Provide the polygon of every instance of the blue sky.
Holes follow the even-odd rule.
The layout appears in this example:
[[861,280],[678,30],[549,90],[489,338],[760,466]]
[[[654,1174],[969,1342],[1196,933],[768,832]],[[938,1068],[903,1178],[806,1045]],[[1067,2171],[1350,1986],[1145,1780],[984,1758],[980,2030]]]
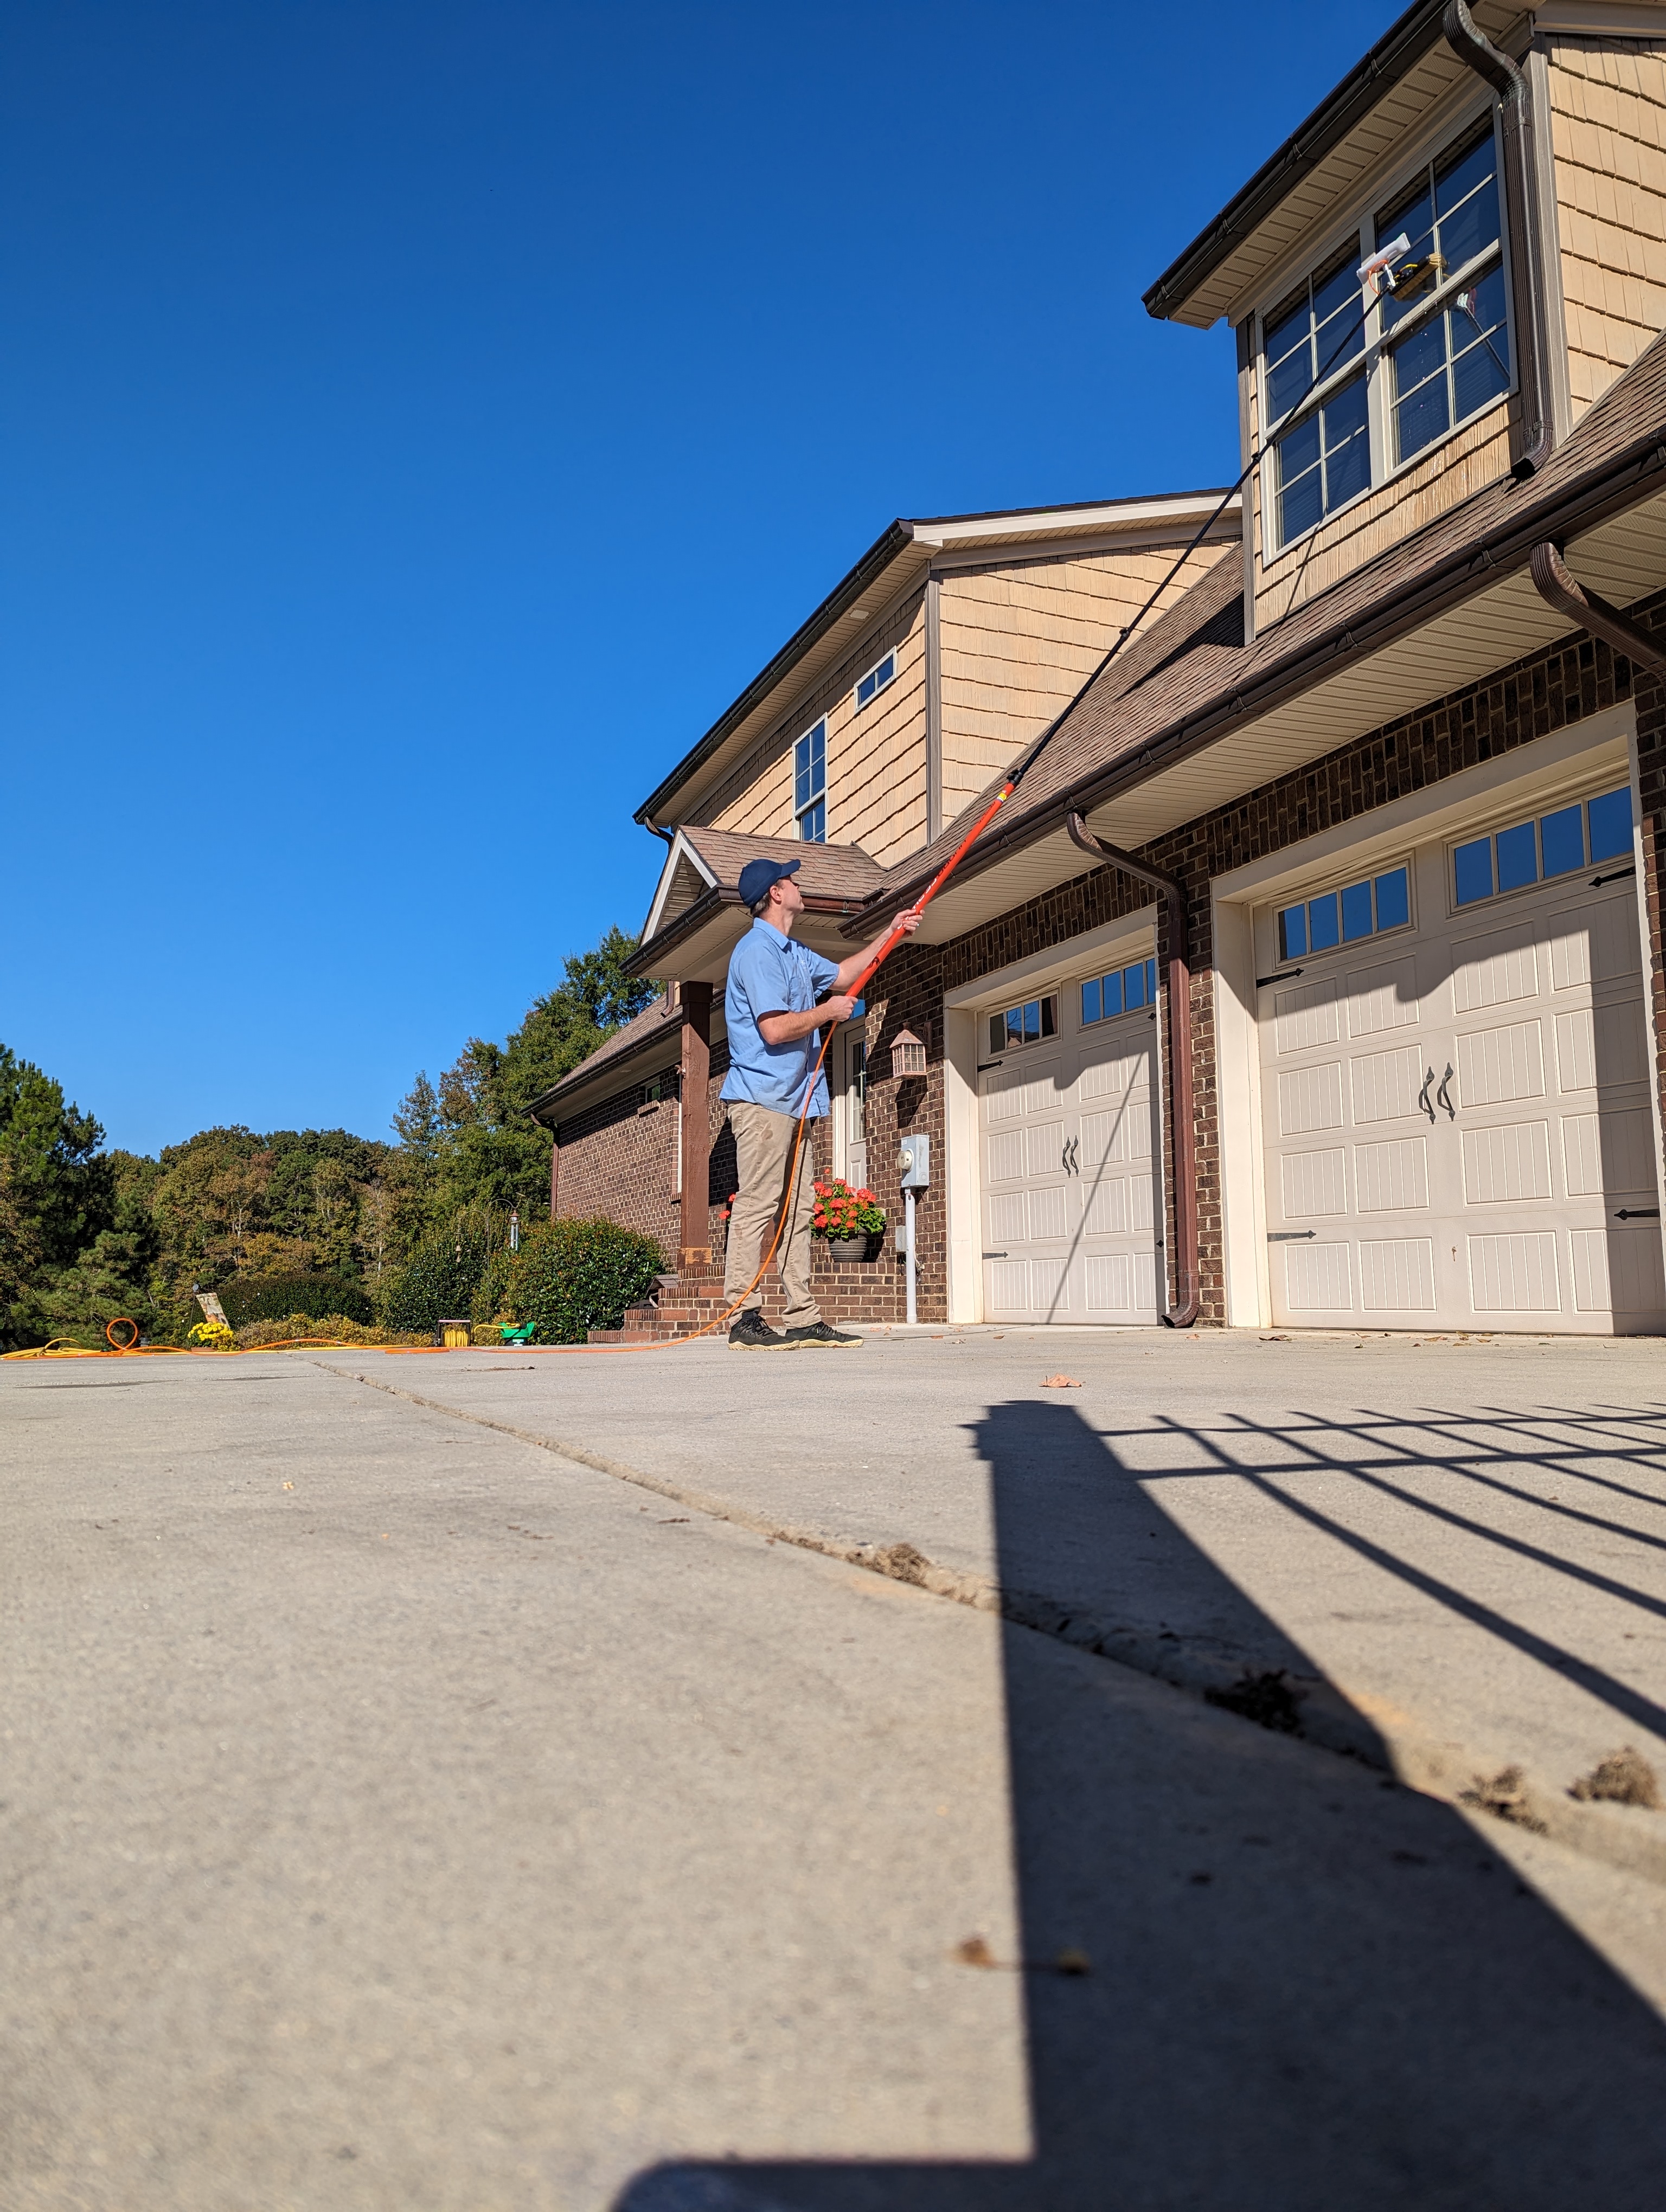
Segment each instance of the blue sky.
[[20,0],[0,32],[0,674],[7,890],[0,1040],[51,1070],[122,1146],[149,1151],[218,1122],[380,1133],[418,1066],[437,1073],[471,1033],[500,1037],[610,922],[640,925],[662,849],[630,813],[890,519],[1224,483],[1237,472],[1230,337],[1150,322],[1140,292],[1388,23],[1387,5],[987,5],[594,7],[427,0]]

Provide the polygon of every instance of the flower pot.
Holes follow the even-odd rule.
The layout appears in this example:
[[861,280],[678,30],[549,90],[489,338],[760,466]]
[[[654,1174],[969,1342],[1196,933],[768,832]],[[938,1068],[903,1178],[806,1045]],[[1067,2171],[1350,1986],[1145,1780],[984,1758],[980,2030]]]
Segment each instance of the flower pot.
[[834,1263],[869,1263],[876,1261],[885,1241],[882,1231],[868,1232],[848,1237],[824,1239]]

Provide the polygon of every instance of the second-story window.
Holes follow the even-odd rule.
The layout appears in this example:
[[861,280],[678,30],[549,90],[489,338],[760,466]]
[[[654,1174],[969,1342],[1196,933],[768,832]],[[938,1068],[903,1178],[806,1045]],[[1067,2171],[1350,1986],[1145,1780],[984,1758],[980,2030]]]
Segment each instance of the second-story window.
[[896,678],[896,658],[894,652],[885,656],[858,680],[855,689],[855,704],[858,711],[866,707],[878,693],[888,686]]
[[[1508,346],[1495,145],[1490,116],[1479,131],[1433,165],[1376,217],[1376,235],[1380,241],[1407,234],[1413,274],[1384,296],[1382,311],[1385,332],[1408,331],[1389,343],[1394,459],[1403,462],[1502,394],[1509,386]],[[1445,292],[1447,303],[1437,312],[1425,307],[1423,302]]]
[[[1359,257],[1352,242],[1341,256],[1316,274],[1268,320],[1265,344],[1267,409],[1272,422],[1288,416],[1318,386],[1333,384],[1349,363],[1363,357],[1365,344],[1361,289],[1354,271]],[[1280,543],[1288,542],[1371,484],[1371,474],[1366,380],[1363,368],[1312,409],[1275,446]]]
[[825,751],[826,726],[824,717],[795,743],[794,752],[794,811],[799,837],[805,842],[825,842]]
[[[1408,179],[1400,190],[1262,319],[1261,405],[1271,449],[1264,514],[1269,553],[1281,549],[1498,400],[1511,387],[1510,347],[1493,118],[1490,112]],[[1362,284],[1359,270],[1385,254],[1387,273]]]

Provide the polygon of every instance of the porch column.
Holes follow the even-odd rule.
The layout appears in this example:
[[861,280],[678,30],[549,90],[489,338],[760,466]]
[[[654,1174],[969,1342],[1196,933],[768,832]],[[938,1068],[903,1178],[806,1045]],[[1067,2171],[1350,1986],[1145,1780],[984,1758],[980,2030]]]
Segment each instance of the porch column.
[[681,1042],[681,1247],[678,1263],[684,1269],[711,1261],[708,1193],[710,1133],[708,1099],[712,984],[686,981],[679,986],[684,1013]]

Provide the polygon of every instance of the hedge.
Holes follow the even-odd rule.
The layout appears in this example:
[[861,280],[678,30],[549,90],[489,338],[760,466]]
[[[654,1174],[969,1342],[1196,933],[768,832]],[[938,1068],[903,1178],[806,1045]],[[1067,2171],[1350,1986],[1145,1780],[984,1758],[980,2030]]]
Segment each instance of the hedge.
[[494,1219],[464,1219],[423,1243],[394,1276],[382,1300],[382,1322],[397,1334],[432,1331],[441,1318],[461,1318],[470,1314],[481,1279],[495,1251],[501,1249],[501,1234]]
[[337,1316],[368,1325],[374,1319],[371,1302],[361,1286],[350,1279],[325,1275],[290,1275],[236,1279],[221,1287],[218,1293],[229,1324],[234,1330],[258,1320],[284,1320],[297,1314],[318,1320]]
[[490,1271],[489,1288],[500,1301],[484,1319],[499,1319],[506,1313],[516,1323],[534,1322],[538,1342],[582,1343],[590,1329],[616,1329],[622,1326],[625,1308],[646,1297],[666,1263],[660,1247],[648,1238],[600,1217],[592,1219],[565,1218],[537,1224],[525,1235],[517,1254],[498,1255]]

